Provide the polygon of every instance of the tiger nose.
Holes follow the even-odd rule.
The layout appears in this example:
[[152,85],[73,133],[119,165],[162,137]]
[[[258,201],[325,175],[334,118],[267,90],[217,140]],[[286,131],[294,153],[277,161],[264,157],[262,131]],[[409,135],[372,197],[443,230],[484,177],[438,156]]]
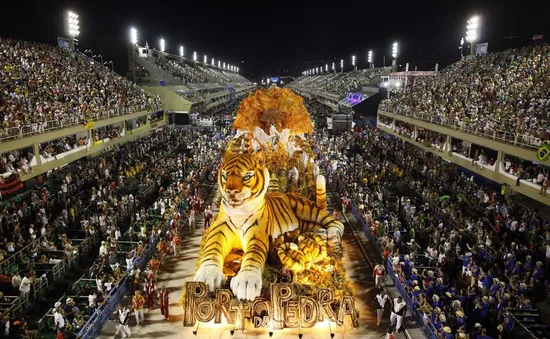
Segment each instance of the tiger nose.
[[226,188],[225,192],[231,195],[235,195],[234,194],[238,193],[238,189],[234,189]]

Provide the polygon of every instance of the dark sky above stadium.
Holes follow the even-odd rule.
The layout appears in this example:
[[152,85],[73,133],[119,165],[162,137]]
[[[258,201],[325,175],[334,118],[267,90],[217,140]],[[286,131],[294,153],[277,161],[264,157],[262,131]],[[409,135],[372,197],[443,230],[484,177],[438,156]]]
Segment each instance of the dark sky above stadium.
[[418,66],[419,70],[432,69],[435,62],[445,65],[460,57],[459,40],[465,33],[466,20],[474,14],[482,14],[481,42],[489,42],[489,51],[506,48],[510,42],[503,37],[511,35],[520,37],[511,40],[512,47],[529,44],[534,34],[546,34],[546,40],[550,39],[549,22],[542,1],[473,1],[469,0],[455,1],[314,1],[185,1],[49,0],[33,1],[15,1],[4,9],[3,19],[0,23],[0,34],[21,39],[45,42],[55,44],[57,36],[63,36],[63,10],[69,8],[80,15],[81,34],[79,46],[80,50],[91,48],[99,53],[102,49],[105,61],[114,59],[116,71],[124,72],[126,68],[126,44],[129,39],[129,26],[137,27],[139,44],[147,42],[158,49],[160,36],[165,39],[167,52],[178,54],[179,45],[183,45],[187,55],[197,50],[200,60],[204,54],[240,67],[241,73],[248,77],[298,75],[304,70],[336,61],[337,67],[340,59],[344,59],[347,67],[351,67],[351,55],[355,53],[359,68],[366,67],[366,53],[373,48],[376,64],[381,65],[385,55],[387,66],[391,61],[391,44],[398,40],[400,47],[399,63],[410,62],[411,67]]

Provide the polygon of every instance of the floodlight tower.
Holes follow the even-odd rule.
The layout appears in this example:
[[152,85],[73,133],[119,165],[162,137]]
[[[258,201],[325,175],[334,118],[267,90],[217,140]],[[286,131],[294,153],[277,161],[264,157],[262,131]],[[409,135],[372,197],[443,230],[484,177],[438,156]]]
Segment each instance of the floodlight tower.
[[335,63],[333,60],[332,65],[332,71],[335,73],[336,72]]
[[392,71],[395,72],[396,68],[396,60],[398,56],[398,43],[396,42],[394,42],[392,46],[392,56],[393,60],[392,61]]
[[367,59],[370,66],[368,66],[372,69],[374,68],[373,57],[373,52],[374,51],[370,50],[369,49]]
[[475,53],[475,43],[478,39],[479,35],[479,21],[480,21],[478,16],[475,16],[471,18],[467,21],[466,42],[470,42],[471,48],[470,55],[474,55]]
[[206,54],[205,56],[204,54],[203,62],[206,66],[207,62],[207,58],[208,59]]
[[130,65],[132,69],[132,79],[135,84],[136,81],[135,68],[135,48],[138,42],[137,28],[131,27],[130,30],[130,50],[129,48],[130,56]]
[[352,65],[354,69],[354,71],[357,71],[356,59],[355,55],[352,55],[351,58]]
[[211,63],[212,66],[215,66],[215,58],[212,58]]
[[182,46],[180,46],[179,51],[181,61],[183,61],[184,53],[184,47]]
[[344,61],[342,58],[340,61],[341,72],[343,73],[344,71]]
[[73,51],[75,48],[75,41],[79,41],[76,38],[78,37],[80,32],[79,29],[79,16],[75,13],[71,11],[67,10],[69,11],[66,11],[66,29],[67,35],[68,35],[70,40],[69,41],[70,47]]
[[197,59],[197,53],[195,50],[193,53],[193,61],[195,61],[196,63]]

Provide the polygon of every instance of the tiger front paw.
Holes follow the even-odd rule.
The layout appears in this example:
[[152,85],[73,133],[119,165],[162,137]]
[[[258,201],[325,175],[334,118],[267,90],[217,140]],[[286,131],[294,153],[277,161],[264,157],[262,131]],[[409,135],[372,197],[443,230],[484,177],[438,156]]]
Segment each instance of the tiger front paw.
[[341,239],[341,230],[335,227],[332,227],[327,229],[327,245],[330,247],[336,247],[340,245]]
[[249,270],[245,271],[241,270],[236,276],[231,279],[230,285],[233,292],[237,299],[242,300],[247,300],[252,301],[261,294],[262,284],[262,273],[256,270]]
[[224,274],[222,268],[216,265],[212,264],[205,265],[201,265],[195,274],[194,281],[199,282],[204,282],[208,287],[210,292],[212,292],[216,289],[222,287],[226,279]]

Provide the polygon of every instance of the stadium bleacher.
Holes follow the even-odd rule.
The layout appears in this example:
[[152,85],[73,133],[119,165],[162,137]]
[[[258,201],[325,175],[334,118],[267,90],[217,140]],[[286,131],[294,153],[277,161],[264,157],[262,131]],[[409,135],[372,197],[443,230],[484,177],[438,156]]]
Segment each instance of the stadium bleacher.
[[287,87],[308,92],[324,92],[336,95],[339,99],[344,96],[349,92],[351,92],[362,86],[378,86],[380,83],[380,77],[390,71],[386,68],[376,68],[372,69],[366,69],[342,73],[329,73],[317,75],[312,75],[302,76],[287,85]]
[[380,109],[386,111],[404,115],[480,135],[492,135],[496,133],[503,142],[513,142],[529,147],[537,148],[544,140],[550,139],[549,115],[550,109],[550,87],[549,83],[550,73],[550,46],[546,44],[490,53],[483,56],[472,56],[464,58],[439,73],[434,77],[423,77],[417,79],[403,90],[381,103]]
[[22,41],[0,37],[0,129],[0,140],[12,139],[62,128],[78,125],[89,119],[98,120],[114,116],[146,110],[157,111],[162,104],[159,98],[151,96],[132,83],[113,73],[107,68],[77,53],[51,45]]

